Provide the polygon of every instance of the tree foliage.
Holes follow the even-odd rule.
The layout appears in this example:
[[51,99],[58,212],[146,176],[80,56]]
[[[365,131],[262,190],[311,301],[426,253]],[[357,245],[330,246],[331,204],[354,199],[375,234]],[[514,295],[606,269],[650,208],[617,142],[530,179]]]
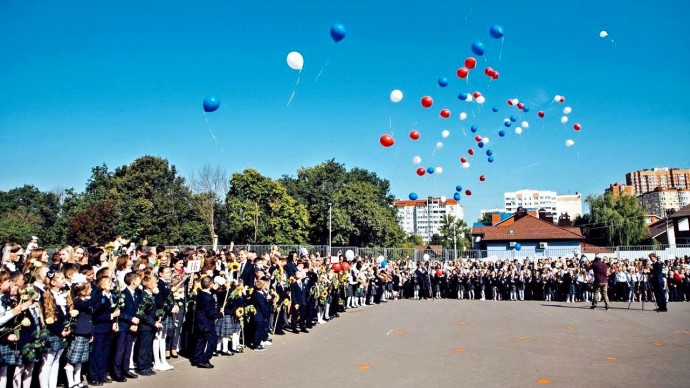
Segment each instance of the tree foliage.
[[626,194],[615,197],[611,193],[607,193],[597,196],[590,195],[586,200],[590,207],[590,211],[587,224],[583,226],[586,235],[592,244],[604,246],[622,246],[636,244],[644,240],[647,235],[647,228],[644,217],[644,209],[637,198]]
[[465,221],[461,219],[456,219],[453,215],[449,215],[442,219],[441,226],[439,232],[442,245],[446,248],[457,248],[460,253],[471,246],[471,230]]
[[41,235],[41,244],[48,244],[55,243],[60,239],[59,232],[54,226],[59,216],[60,210],[60,202],[58,196],[49,192],[43,192],[31,185],[25,185],[21,187],[12,189],[6,192],[0,192],[0,219],[4,219],[0,224],[0,237],[7,241],[15,241],[21,243],[26,243],[31,235]]

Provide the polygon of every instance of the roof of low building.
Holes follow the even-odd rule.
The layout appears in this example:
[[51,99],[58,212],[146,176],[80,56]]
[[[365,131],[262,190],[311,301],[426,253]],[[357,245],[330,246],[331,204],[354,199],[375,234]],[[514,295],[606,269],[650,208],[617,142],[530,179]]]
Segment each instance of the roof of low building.
[[585,239],[579,227],[560,227],[552,223],[527,214],[515,220],[515,214],[509,219],[505,220],[494,226],[473,227],[472,235],[482,235],[482,241],[519,241],[534,240],[541,241],[564,240],[575,240],[580,241]]

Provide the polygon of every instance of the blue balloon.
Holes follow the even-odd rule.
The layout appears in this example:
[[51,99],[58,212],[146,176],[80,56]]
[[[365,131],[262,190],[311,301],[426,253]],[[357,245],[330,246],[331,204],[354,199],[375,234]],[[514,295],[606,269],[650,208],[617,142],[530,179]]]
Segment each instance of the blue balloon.
[[511,121],[504,121],[504,126],[507,127],[511,127],[512,123]]
[[493,106],[492,109],[493,112],[498,112],[498,110],[499,110],[497,106]]
[[384,260],[383,262],[382,260],[381,267],[384,268],[388,265],[386,264],[388,264],[386,260]]
[[448,78],[444,77],[442,77],[438,79],[438,84],[440,87],[444,87],[448,86],[449,82]]
[[503,137],[507,134],[506,133],[504,130],[500,130],[499,132],[499,136],[502,137]]
[[477,144],[479,148],[483,148],[484,147],[484,143],[481,141],[477,143]]
[[486,151],[486,155],[489,156],[493,155],[493,151],[489,149]]
[[494,157],[493,156],[489,156],[488,158],[488,162],[491,163],[495,162],[494,161]]
[[516,122],[517,120],[516,116],[512,115],[511,115],[509,119],[511,120],[509,121]]
[[414,192],[413,192],[409,194],[409,199],[414,201],[418,199],[418,194]]
[[520,251],[521,249],[521,245],[520,243],[516,243],[514,247],[515,250]]
[[477,41],[473,43],[471,48],[472,52],[476,55],[481,56],[483,55],[485,51],[485,47],[483,43],[481,41]]
[[427,173],[432,174],[435,172],[435,168],[433,167],[428,167],[427,169]]
[[346,34],[346,29],[344,25],[336,23],[337,24],[333,24],[330,30],[330,34],[332,38],[336,43],[340,41],[345,38]]
[[490,33],[491,37],[498,39],[502,38],[504,34],[502,26],[498,25],[495,25],[490,28]]
[[207,96],[203,101],[203,108],[205,112],[213,112],[219,108],[220,104],[220,103],[219,99],[214,96]]
[[459,201],[460,201],[461,197],[461,194],[459,192],[455,192],[453,196],[454,200]]
[[471,131],[472,133],[476,133],[478,131],[478,127],[476,125],[472,125],[471,127]]
[[462,100],[464,100],[462,101],[467,100],[468,96],[468,94],[463,92],[462,92],[458,95],[458,99]]
[[459,192],[463,191],[462,190],[462,186],[461,185],[457,185],[456,187],[456,191]]
[[526,113],[527,111],[528,113],[530,109],[526,106],[524,106],[522,110]]

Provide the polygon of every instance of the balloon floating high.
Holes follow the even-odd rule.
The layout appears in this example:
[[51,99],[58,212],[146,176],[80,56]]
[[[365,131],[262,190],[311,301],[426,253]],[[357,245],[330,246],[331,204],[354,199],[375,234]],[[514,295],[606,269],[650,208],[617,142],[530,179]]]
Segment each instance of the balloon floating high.
[[435,168],[433,167],[428,167],[427,169],[427,173],[430,174],[434,174],[435,170]]
[[446,87],[449,85],[449,81],[448,78],[444,77],[442,77],[438,79],[438,85],[441,87]]
[[573,140],[569,139],[565,142],[566,147],[570,147],[574,145],[575,144]]
[[498,133],[500,137],[504,137],[506,134],[507,133],[503,130],[500,130]]
[[397,90],[393,90],[390,94],[390,100],[395,103],[396,103],[400,102],[403,98],[403,94],[402,91],[395,89]]
[[470,148],[469,150],[468,148],[468,154],[472,156],[473,154],[474,156],[474,150]]
[[425,96],[421,99],[421,103],[422,107],[427,108],[431,107],[433,103],[433,99],[429,96]]
[[395,142],[392,136],[388,134],[387,134],[380,136],[380,144],[384,147],[391,147]]
[[461,185],[457,185],[455,189],[456,189],[456,192],[461,192],[463,188],[462,187]]
[[493,156],[489,156],[487,160],[488,160],[489,163],[493,163],[494,162],[494,158]]
[[205,112],[212,112],[216,111],[219,107],[220,103],[219,99],[214,96],[207,96],[203,101],[203,108]]
[[446,118],[446,119],[450,117],[451,113],[449,109],[443,109],[440,111],[440,115],[442,118]]
[[566,115],[571,113],[572,112],[572,108],[568,106],[564,108],[563,113],[566,114]]
[[463,66],[456,71],[456,74],[458,78],[463,79],[467,77],[469,73],[469,70]]
[[606,38],[608,36],[608,32],[604,30],[601,30],[599,34],[600,38]]
[[426,169],[422,167],[421,167],[417,169],[416,172],[418,176],[422,176],[426,174]]
[[480,181],[482,182],[486,181],[486,177],[483,175],[482,174],[479,178]]
[[458,94],[458,99],[463,100],[463,101],[467,100],[469,95],[466,93],[462,92]]
[[581,125],[578,123],[577,123],[573,125],[573,129],[576,131],[580,131],[581,129]]
[[503,29],[502,26],[498,25],[493,25],[490,29],[490,36],[496,39],[499,39],[503,37],[504,35]]
[[472,133],[476,133],[478,131],[478,127],[476,125],[472,125],[471,128],[470,127]]
[[465,157],[461,157],[460,160],[461,163],[465,163],[467,162],[467,158]]
[[497,106],[493,106],[492,109],[493,112],[498,112],[498,110],[499,110]]
[[489,149],[489,150],[486,151],[486,155],[489,156],[493,155],[493,151]]
[[449,137],[450,133],[450,131],[448,130],[443,130],[441,134],[442,138],[446,138]]
[[469,189],[465,191],[465,195],[470,196],[472,195],[471,189],[470,191]]
[[473,43],[471,47],[472,52],[476,55],[481,56],[483,55],[485,51],[485,47],[483,43],[481,41],[477,41]]
[[461,194],[459,192],[455,192],[453,196],[454,200],[459,201],[460,201],[461,197]]
[[484,143],[481,141],[480,140],[477,144],[477,145],[479,148],[483,148],[484,147]]
[[461,121],[466,119],[467,117],[467,116],[466,112],[461,112],[459,116],[459,117]]
[[443,148],[444,144],[441,142],[437,142],[435,147],[436,147],[437,150],[439,150]]
[[516,127],[514,131],[516,132],[514,133],[518,135],[522,134],[523,130],[521,127]]
[[568,122],[568,117],[566,116],[562,116],[560,121],[563,125],[564,124]]
[[409,194],[409,199],[413,201],[418,199],[418,194],[413,192]]
[[441,167],[436,167],[435,169],[435,173],[438,175],[443,173],[443,168]]
[[303,57],[302,56],[299,52],[293,51],[288,54],[286,59],[288,66],[294,70],[298,70],[301,71],[303,67],[304,61]]
[[476,135],[474,139],[476,142],[480,142],[482,139],[482,137],[478,135],[477,136]]
[[412,130],[409,135],[410,139],[414,140],[418,140],[420,137],[420,132],[416,130]]
[[465,59],[464,64],[465,68],[470,69],[474,69],[476,66],[477,62],[475,58],[473,57],[469,57]]
[[346,29],[344,25],[337,23],[332,25],[330,30],[330,34],[333,40],[337,43],[344,39],[346,35]]
[[537,114],[539,118],[544,118],[545,114],[543,111],[539,111]]
[[420,156],[414,156],[412,159],[413,164],[417,165],[421,163],[422,160]]

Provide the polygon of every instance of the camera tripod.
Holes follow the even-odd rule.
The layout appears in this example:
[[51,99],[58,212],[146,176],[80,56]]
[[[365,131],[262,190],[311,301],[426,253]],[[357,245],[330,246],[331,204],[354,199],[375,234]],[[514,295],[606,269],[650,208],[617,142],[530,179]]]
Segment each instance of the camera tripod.
[[[652,294],[652,300],[654,303],[655,309],[658,309],[658,306],[656,302],[656,294],[649,284],[649,278],[646,282],[639,282],[634,286],[636,291],[642,291],[640,294],[640,299],[642,302],[642,310],[644,310],[644,307],[646,296]],[[631,299],[627,308],[629,310],[632,303],[634,299],[634,294],[632,299]],[[643,283],[643,290],[640,290],[640,283]],[[644,298],[642,297],[644,292]]]

